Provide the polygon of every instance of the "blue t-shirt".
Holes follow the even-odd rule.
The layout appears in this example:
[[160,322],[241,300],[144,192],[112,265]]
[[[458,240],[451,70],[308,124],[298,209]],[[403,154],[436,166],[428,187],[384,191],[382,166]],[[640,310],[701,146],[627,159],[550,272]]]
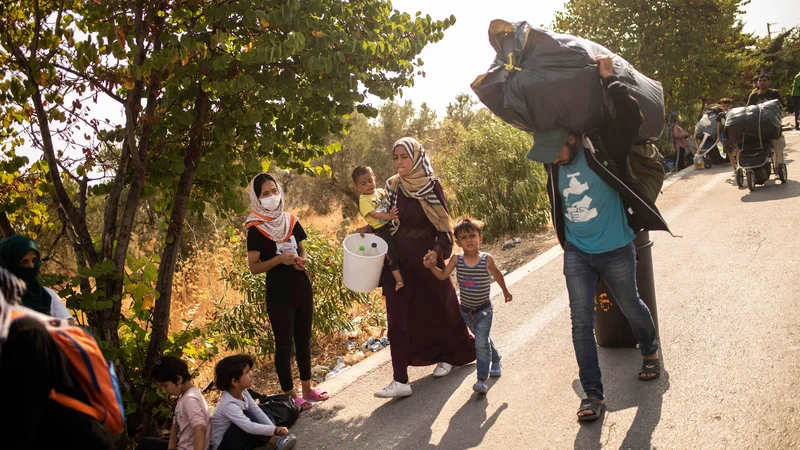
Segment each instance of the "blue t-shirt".
[[565,217],[566,240],[585,253],[598,254],[618,249],[629,244],[635,237],[633,230],[629,227],[620,195],[600,178],[587,164],[583,148],[581,148],[572,162],[568,165],[559,165],[558,187],[559,193],[562,197],[563,207],[562,212]]

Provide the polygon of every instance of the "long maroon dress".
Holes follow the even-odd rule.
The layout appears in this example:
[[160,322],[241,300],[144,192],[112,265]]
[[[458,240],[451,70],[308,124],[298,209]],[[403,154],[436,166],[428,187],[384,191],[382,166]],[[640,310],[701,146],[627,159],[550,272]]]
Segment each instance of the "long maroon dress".
[[[435,250],[439,255],[437,265],[444,267],[444,257],[449,257],[453,247],[445,233],[438,232],[428,219],[418,199],[409,199],[400,190],[397,201],[400,225],[394,237],[404,285],[399,291],[395,291],[395,281],[389,269],[385,265],[382,276],[384,294],[386,299],[389,341],[395,380],[404,383],[408,382],[407,366],[423,366],[444,362],[457,366],[468,364],[476,359],[474,339],[469,333],[461,315],[459,303],[455,290],[450,280],[439,281],[431,271],[423,266],[423,259],[428,250]],[[446,205],[441,186],[437,182],[435,189],[438,198]]]

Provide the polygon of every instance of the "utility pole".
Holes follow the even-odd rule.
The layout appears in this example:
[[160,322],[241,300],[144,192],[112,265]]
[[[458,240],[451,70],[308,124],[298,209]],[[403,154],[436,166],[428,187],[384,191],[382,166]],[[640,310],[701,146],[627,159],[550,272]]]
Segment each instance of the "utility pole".
[[768,21],[767,26],[768,33],[768,37],[771,41],[771,30],[770,26],[773,25],[777,24],[775,23],[769,23]]

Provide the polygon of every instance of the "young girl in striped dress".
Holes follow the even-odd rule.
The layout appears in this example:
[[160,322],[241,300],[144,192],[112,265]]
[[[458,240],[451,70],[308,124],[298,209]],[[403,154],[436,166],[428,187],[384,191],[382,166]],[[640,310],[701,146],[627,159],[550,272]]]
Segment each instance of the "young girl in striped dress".
[[475,392],[485,394],[488,388],[485,382],[489,376],[497,377],[501,375],[501,357],[490,336],[493,314],[490,292],[492,277],[501,288],[506,302],[512,301],[512,296],[505,284],[504,277],[495,264],[494,260],[489,253],[480,252],[479,248],[483,239],[482,230],[484,225],[480,221],[466,217],[459,219],[454,230],[456,241],[463,251],[450,259],[444,270],[437,267],[433,257],[426,257],[424,264],[439,280],[446,280],[456,269],[461,305],[461,312],[466,324],[475,337],[477,360],[477,382],[472,386]]

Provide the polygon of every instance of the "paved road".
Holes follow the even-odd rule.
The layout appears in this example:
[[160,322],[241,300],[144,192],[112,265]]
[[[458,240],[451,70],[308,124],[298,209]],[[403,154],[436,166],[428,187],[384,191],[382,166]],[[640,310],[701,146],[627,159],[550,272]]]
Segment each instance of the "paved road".
[[[644,383],[636,380],[640,360],[637,349],[599,350],[609,412],[593,424],[579,424],[574,417],[579,404],[577,368],[571,343],[569,315],[560,253],[510,287],[516,299],[508,305],[496,296],[493,335],[504,358],[503,377],[491,382],[489,394],[479,397],[470,390],[475,377],[475,364],[455,369],[446,379],[430,378],[432,367],[411,369],[413,397],[390,401],[374,398],[373,393],[391,381],[391,367],[383,363],[353,383],[355,375],[342,374],[333,398],[306,414],[294,429],[301,449],[455,449],[478,448],[530,449],[571,448],[674,448],[679,449],[752,448],[779,449],[800,447],[800,313],[800,181],[800,165],[793,163],[800,154],[800,132],[787,132],[787,157],[790,181],[782,185],[773,181],[751,193],[734,185],[729,166],[691,172],[668,187],[657,203],[679,238],[654,232],[654,258],[660,328],[666,372],[657,382]],[[386,355],[376,355],[372,364],[387,360]]]

